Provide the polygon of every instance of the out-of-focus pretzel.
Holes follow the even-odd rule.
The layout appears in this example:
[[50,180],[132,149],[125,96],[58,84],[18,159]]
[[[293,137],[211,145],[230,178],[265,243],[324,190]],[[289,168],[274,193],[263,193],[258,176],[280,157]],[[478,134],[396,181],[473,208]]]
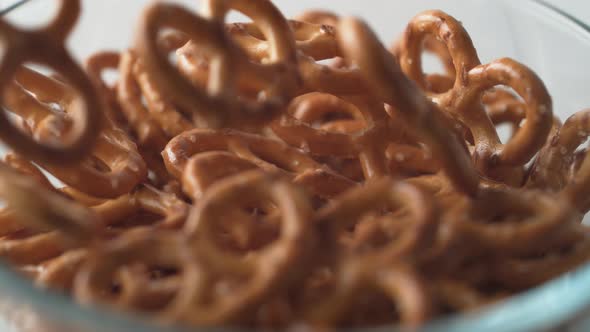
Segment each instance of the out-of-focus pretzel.
[[143,157],[151,174],[150,180],[155,184],[160,186],[169,181],[169,176],[166,171],[160,153],[167,143],[168,139],[163,129],[151,115],[147,107],[143,104],[142,97],[142,92],[135,74],[135,68],[138,61],[137,55],[132,51],[127,51],[122,54],[119,66],[119,80],[117,84],[117,98],[121,106],[121,110],[130,126],[132,134],[136,137],[139,150]]
[[[359,97],[349,97],[350,103],[333,95],[320,93],[311,93],[295,98],[284,116],[271,125],[274,133],[289,144],[308,151],[313,155],[325,157],[359,158],[366,178],[383,176],[391,172],[390,168],[397,169],[401,168],[410,169],[419,166],[416,170],[437,171],[436,163],[429,163],[430,153],[424,150],[407,144],[403,144],[402,140],[406,135],[403,124],[389,118],[381,105],[368,103]],[[348,117],[353,119],[334,120],[322,123],[320,118],[331,115]]]
[[[512,167],[521,166],[528,162],[545,142],[552,125],[552,104],[551,99],[543,83],[533,71],[521,64],[507,58],[496,60],[488,64],[481,65],[471,39],[460,23],[450,16],[440,11],[427,11],[415,17],[407,27],[401,47],[400,63],[404,72],[422,88],[426,88],[420,56],[422,41],[429,36],[434,36],[445,43],[448,48],[455,67],[456,76],[453,89],[442,93],[430,93],[429,97],[445,111],[456,114],[468,127],[475,140],[474,160],[479,170],[489,175],[489,168],[505,166]],[[524,99],[527,121],[507,144],[501,144],[493,125],[481,105],[481,97],[484,92],[497,85],[504,85],[512,88]]]
[[[76,162],[87,156],[89,148],[93,146],[101,128],[103,121],[100,101],[90,81],[65,48],[65,42],[79,16],[80,8],[79,0],[62,0],[56,17],[46,27],[35,30],[20,30],[4,21],[0,21],[0,31],[5,47],[5,51],[0,62],[0,102],[6,106],[6,99],[5,94],[12,84],[15,77],[23,64],[30,61],[47,66],[59,73],[68,83],[74,92],[71,96],[69,114],[73,121],[70,129],[58,136],[48,135],[44,138],[42,143],[22,132],[11,123],[4,111],[0,115],[0,136],[3,141],[12,147],[20,154],[32,160],[49,163],[71,163]],[[51,124],[47,124],[45,129],[51,131]]]
[[155,226],[157,225],[164,228],[176,228],[183,224],[188,214],[188,205],[174,194],[163,192],[148,185],[142,185],[133,192],[112,200],[109,200],[94,206],[92,208],[99,216],[103,226],[118,227],[125,226],[134,215],[139,212],[144,211],[163,217],[160,220],[153,221],[140,214],[140,218],[144,218],[148,220],[137,220],[141,224]]
[[120,109],[120,105],[117,100],[116,84],[115,87],[105,80],[105,75],[108,74],[108,70],[116,70],[119,66],[121,56],[119,52],[105,51],[92,54],[86,61],[86,71],[106,105],[105,112],[108,119],[112,124],[124,129],[128,128],[127,122]]
[[398,64],[393,56],[385,50],[369,27],[359,20],[349,18],[340,20],[339,30],[340,45],[347,57],[358,65],[366,81],[373,89],[373,93],[395,108],[409,125],[418,133],[435,158],[439,160],[445,173],[449,176],[457,189],[473,195],[477,191],[479,179],[468,157],[457,138],[446,126],[446,122],[437,107],[428,100],[408,78],[404,76]]
[[[65,165],[43,162],[39,163],[62,181],[92,195],[102,197],[116,197],[129,191],[146,176],[146,166],[135,145],[124,132],[117,128],[111,127],[103,130],[96,143],[88,147],[92,155],[79,165]],[[13,111],[24,119],[36,135],[45,139],[66,132],[71,123],[68,117],[51,109],[49,103],[56,102],[67,111],[72,107],[72,92],[71,87],[55,80],[23,67],[17,76],[18,82],[13,82],[5,91],[5,102]],[[50,95],[51,91],[57,95]]]
[[[272,129],[275,134],[290,144],[309,151],[313,154],[322,156],[359,157],[366,178],[382,176],[387,174],[385,156],[385,149],[388,143],[396,139],[403,133],[391,124],[382,104],[371,102],[367,104],[362,101],[358,111],[354,111],[355,106],[333,95],[321,94],[310,94],[294,100],[293,106],[283,117],[273,124]],[[324,108],[328,105],[340,113],[362,113],[366,127],[356,134],[332,132],[313,128],[311,124],[304,123],[289,115],[301,112],[303,108]]]
[[[137,38],[137,49],[147,69],[152,73],[155,85],[162,93],[171,98],[186,112],[195,119],[197,124],[215,128],[233,125],[239,126],[258,125],[274,118],[282,105],[288,102],[300,83],[297,71],[295,45],[291,31],[286,20],[271,2],[264,0],[246,2],[239,1],[217,1],[205,2],[206,14],[211,20],[197,16],[178,6],[162,4],[156,4],[146,10],[140,25]],[[192,41],[206,46],[205,50],[214,54],[210,61],[211,69],[206,91],[197,87],[179,73],[168,60],[168,56],[158,47],[157,40],[160,31],[165,28],[173,28],[184,32]],[[250,62],[245,52],[225,35],[222,23],[227,12],[232,9],[236,9],[253,18],[256,23],[260,24],[265,34],[271,43],[271,63],[258,65]],[[262,91],[255,102],[235,98],[236,86],[234,77],[246,75],[252,80],[257,80]]]
[[[540,252],[553,245],[552,240],[556,239],[559,232],[570,227],[578,222],[578,215],[572,211],[571,206],[565,198],[545,193],[525,191],[513,189],[487,189],[482,191],[477,199],[470,202],[466,200],[457,200],[454,207],[450,207],[444,225],[449,228],[448,235],[456,237],[450,241],[457,241],[458,245],[466,247],[465,253],[476,248],[492,255],[523,255]],[[469,255],[475,254],[472,250]],[[494,201],[493,205],[487,204]]]
[[0,240],[0,256],[18,266],[36,264],[58,256],[69,250],[80,246],[101,231],[96,215],[89,210],[60,196],[36,167],[13,156],[8,158],[8,167],[4,164],[0,164],[0,192],[6,206],[2,211],[0,221],[0,232],[3,236]]
[[145,99],[149,111],[152,118],[157,122],[168,137],[173,137],[185,131],[193,128],[193,125],[179,113],[177,109],[167,100],[157,88],[155,83],[140,61],[136,61],[134,68],[134,74]]
[[427,290],[423,282],[411,267],[399,261],[415,254],[421,249],[429,247],[433,240],[437,226],[436,210],[430,197],[409,184],[397,184],[390,179],[385,178],[367,183],[365,187],[359,188],[345,193],[318,213],[317,222],[323,225],[332,240],[338,242],[340,235],[361,219],[364,214],[383,210],[388,208],[408,214],[407,222],[412,224],[404,228],[398,238],[380,248],[363,253],[348,252],[337,245],[333,249],[337,266],[334,290],[318,305],[308,310],[307,314],[313,322],[331,326],[346,317],[346,311],[360,292],[376,288],[381,289],[398,304],[402,321],[406,324],[418,324],[426,319],[431,313],[430,303],[427,298]]
[[166,137],[163,130],[150,115],[148,110],[143,104],[141,90],[136,78],[134,69],[137,63],[137,56],[131,51],[122,53],[119,65],[119,71],[120,75],[117,86],[117,97],[121,106],[121,109],[134,132],[140,145],[162,150],[166,143]]
[[505,285],[508,287],[519,290],[526,289],[540,285],[562,274],[572,270],[587,262],[589,258],[590,240],[587,229],[582,229],[583,226],[577,230],[581,237],[571,242],[559,252],[548,255],[544,257],[522,258],[517,258],[501,261],[491,261],[487,268],[492,272],[491,277],[494,281]]
[[[355,186],[354,182],[333,172],[326,167],[318,163],[303,152],[287,145],[280,141],[253,134],[249,134],[231,130],[224,130],[220,131],[200,129],[196,129],[182,133],[170,141],[163,153],[164,160],[167,168],[172,175],[179,179],[183,178],[183,185],[187,194],[195,199],[199,197],[201,192],[217,177],[216,173],[226,175],[234,174],[249,168],[253,165],[269,172],[280,172],[292,178],[295,182],[308,183],[315,194],[328,198],[349,188]],[[227,151],[242,159],[233,161],[219,169],[217,173],[205,172],[200,172],[198,162],[191,161],[191,169],[187,171],[186,166],[192,156],[211,151]],[[221,157],[209,154],[207,159],[222,158],[228,161],[228,157]],[[200,157],[201,162],[207,162]]]
[[39,232],[58,230],[64,234],[73,242],[83,241],[92,238],[96,232],[101,232],[96,217],[91,211],[80,205],[70,201],[58,194],[40,186],[35,180],[19,174],[4,165],[0,165],[0,190],[3,198],[9,208],[14,211],[15,216],[21,220],[26,226]]
[[117,279],[117,275],[124,268],[129,267],[133,264],[142,264],[151,267],[177,269],[181,278],[181,286],[175,300],[170,301],[166,306],[157,312],[158,319],[164,320],[178,320],[186,305],[180,300],[184,292],[193,293],[192,289],[198,288],[201,282],[200,269],[182,236],[164,231],[157,231],[145,229],[129,232],[118,238],[105,243],[96,249],[92,249],[74,279],[74,295],[81,303],[107,303],[122,309],[133,310],[138,310],[138,305],[136,301],[137,291],[133,284],[121,283],[119,292],[113,292],[113,284]]
[[[345,62],[341,61],[335,62],[345,65],[338,66],[321,64],[316,61],[332,59],[341,60],[341,52],[337,44],[335,26],[321,23],[311,23],[291,20],[290,24],[295,40],[297,48],[297,60],[303,83],[303,91],[319,91],[336,94],[366,93],[368,91],[357,69],[348,67]],[[247,53],[250,58],[263,63],[268,61],[271,47],[257,26],[252,23],[238,23],[225,26],[228,33]],[[204,82],[209,68],[207,60],[203,55],[203,51],[199,49],[195,43],[188,43],[178,53],[180,58],[179,69],[194,82]],[[251,78],[247,77],[237,83],[241,87],[252,87],[253,83]]]
[[[307,263],[315,238],[311,221],[311,208],[309,200],[303,193],[287,181],[256,170],[248,172],[219,181],[207,191],[190,215],[185,228],[194,251],[212,271],[247,278],[246,283],[230,296],[226,296],[215,299],[213,303],[203,302],[212,288],[206,287],[193,294],[189,294],[190,302],[200,315],[191,315],[190,319],[201,324],[212,324],[239,319],[261,301],[265,294],[287,286],[298,272],[293,269]],[[227,210],[239,210],[254,205],[269,203],[275,204],[280,214],[279,235],[273,242],[251,254],[245,256],[233,253],[215,243],[215,227]]]
[[29,161],[18,155],[13,153],[9,153],[5,155],[3,160],[6,165],[20,173],[34,179],[39,184],[44,188],[50,190],[54,190],[54,187],[46,176],[42,173],[40,169]]
[[[294,20],[290,20],[289,25],[293,33],[296,43],[297,50],[310,57],[316,60],[330,59],[336,54],[338,54],[338,47],[337,42],[334,37],[334,30],[333,26],[312,24]],[[271,56],[268,42],[260,31],[257,26],[252,23],[235,23],[227,25],[226,29],[235,41],[247,50],[248,54],[254,61],[264,62],[268,60]]]
[[426,284],[411,266],[402,262],[384,265],[375,265],[375,261],[352,260],[343,262],[341,269],[338,273],[333,292],[321,303],[309,309],[307,319],[315,325],[322,326],[340,326],[347,321],[348,313],[358,296],[373,291],[378,291],[384,293],[394,303],[401,321],[406,326],[417,326],[428,320],[433,313],[428,288]]

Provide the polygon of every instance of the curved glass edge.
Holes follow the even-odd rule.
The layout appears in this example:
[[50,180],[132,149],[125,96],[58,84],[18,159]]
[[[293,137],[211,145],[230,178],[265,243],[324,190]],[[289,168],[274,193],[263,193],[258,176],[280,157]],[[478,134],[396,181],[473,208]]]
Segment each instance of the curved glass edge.
[[[590,317],[583,319],[590,309],[590,263],[574,271],[523,294],[516,296],[498,304],[473,313],[444,318],[432,322],[418,330],[426,332],[454,331],[458,332],[535,331],[567,326],[572,331],[590,331]],[[169,327],[155,326],[133,315],[114,312],[105,308],[90,308],[78,305],[68,297],[52,291],[42,291],[34,287],[30,281],[12,271],[9,267],[2,265],[0,269],[0,285],[11,285],[3,288],[3,295],[14,299],[15,303],[25,303],[35,311],[53,321],[65,321],[72,328],[87,332],[121,332],[125,331],[160,332],[182,332],[195,331],[195,328]],[[514,1],[510,0],[498,0],[504,6],[525,8],[533,14],[542,16],[568,26],[572,31],[590,43],[590,26],[553,6],[539,0]],[[407,331],[402,328],[380,327],[369,329],[376,332],[387,331]],[[231,328],[204,328],[200,331],[227,331]],[[554,302],[555,293],[561,294],[559,303]],[[565,323],[571,319],[575,319],[572,325]]]

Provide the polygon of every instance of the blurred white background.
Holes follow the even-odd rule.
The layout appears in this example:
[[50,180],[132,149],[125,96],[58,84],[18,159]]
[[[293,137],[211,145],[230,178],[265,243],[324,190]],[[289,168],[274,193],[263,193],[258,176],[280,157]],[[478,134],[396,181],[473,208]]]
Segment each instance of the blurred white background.
[[[416,7],[446,10],[469,25],[473,22],[489,25],[502,29],[501,23],[490,20],[489,11],[494,9],[488,7],[495,1],[467,0],[421,0],[415,1],[399,0],[274,0],[287,17],[295,15],[308,8],[329,8],[342,14],[357,15],[370,19],[372,26],[378,31],[385,42],[390,43],[402,30],[410,18],[416,14]],[[83,16],[70,41],[74,53],[80,58],[105,47],[105,36],[108,36],[108,47],[115,49],[124,49],[131,43],[134,25],[143,7],[152,0],[83,0]],[[10,14],[9,19],[27,26],[43,24],[51,18],[54,12],[56,0],[31,0],[26,5]],[[590,0],[544,0],[559,7],[586,22],[590,22]],[[171,2],[182,3],[197,10],[200,6],[198,0],[175,0]],[[0,0],[0,8],[4,8],[18,0]],[[480,7],[479,15],[465,15],[473,12],[473,7]],[[486,43],[490,48],[494,44]]]
[[[580,98],[587,95],[585,77],[580,74],[588,62],[586,58],[578,58],[587,51],[581,47],[588,41],[572,41],[573,35],[563,35],[563,30],[558,33],[550,25],[563,26],[563,22],[542,22],[546,27],[540,27],[534,11],[523,16],[507,11],[507,7],[528,3],[533,0],[325,0],[273,0],[288,18],[306,9],[315,8],[328,8],[341,14],[365,17],[388,46],[398,37],[410,19],[423,9],[442,9],[461,20],[472,37],[483,63],[501,57],[511,57],[525,63],[540,74],[554,96],[555,112],[563,118],[580,108],[590,106],[590,98]],[[68,45],[77,58],[82,59],[99,50],[123,50],[132,46],[135,25],[142,9],[152,0],[83,0],[82,18],[68,41]],[[26,5],[10,14],[7,18],[15,23],[26,26],[39,26],[51,19],[55,11],[56,0],[30,0]],[[545,0],[586,22],[590,22],[590,0]],[[168,0],[183,4],[198,11],[200,6],[199,0]],[[0,0],[1,9],[18,0]],[[558,57],[561,61],[556,64]]]

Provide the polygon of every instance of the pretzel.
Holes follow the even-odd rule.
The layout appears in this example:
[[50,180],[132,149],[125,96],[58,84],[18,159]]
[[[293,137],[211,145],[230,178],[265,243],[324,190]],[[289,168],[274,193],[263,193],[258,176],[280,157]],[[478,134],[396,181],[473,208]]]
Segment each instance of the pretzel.
[[24,158],[23,157],[13,153],[9,153],[4,156],[3,161],[6,165],[20,173],[27,176],[32,178],[45,189],[54,190],[54,186],[52,185],[50,181],[41,171],[41,170],[29,161]]
[[448,279],[444,279],[440,280],[435,280],[432,290],[435,294],[437,301],[453,311],[460,312],[467,312],[479,309],[486,305],[492,304],[503,298],[503,294],[490,298],[478,290],[473,286],[463,281]]
[[134,67],[134,72],[136,76],[136,80],[140,87],[146,100],[148,109],[153,118],[160,126],[168,138],[169,137],[173,137],[187,130],[192,129],[192,124],[179,113],[177,109],[170,104],[157,89],[154,82],[149,73],[146,72],[144,67],[140,61],[137,61]]
[[[457,201],[455,207],[451,208],[447,216],[449,220],[443,224],[450,228],[449,234],[455,233],[457,237],[453,240],[462,242],[461,246],[468,246],[472,243],[481,250],[496,255],[525,255],[529,253],[542,251],[547,246],[554,245],[551,241],[559,231],[578,221],[577,217],[572,211],[567,201],[554,195],[507,189],[502,190],[494,189],[488,189],[482,192],[475,202]],[[503,215],[509,216],[508,220],[502,220],[491,224],[484,222],[490,218]],[[487,205],[489,201],[494,201],[494,207]]]
[[[360,88],[364,94],[366,89],[357,69],[347,67],[345,62],[339,60],[342,55],[337,44],[333,25],[307,23],[292,19],[289,23],[294,35],[297,49],[297,61],[304,85],[303,91],[321,91],[338,95],[343,94],[358,93]],[[226,25],[226,30],[235,42],[241,45],[251,58],[263,62],[268,60],[270,46],[256,25],[251,23],[236,23]],[[179,56],[179,70],[194,83],[204,84],[208,71],[208,63],[206,58],[195,43],[189,43],[177,52]],[[239,86],[246,90],[252,89],[253,81],[247,78],[239,82]],[[337,60],[333,66],[317,63],[317,61],[331,59]]]
[[349,253],[350,259],[345,259],[347,251],[332,249],[337,257],[338,270],[334,289],[324,302],[309,311],[310,319],[317,323],[332,325],[343,318],[344,309],[350,305],[358,292],[375,287],[380,288],[401,303],[401,311],[402,321],[408,324],[416,324],[424,320],[429,314],[429,304],[426,298],[425,287],[409,266],[403,263],[392,263],[401,258],[414,253],[421,247],[429,247],[428,243],[433,240],[433,231],[436,227],[435,209],[427,196],[412,186],[405,184],[397,184],[386,178],[368,183],[365,187],[349,191],[321,210],[317,217],[319,224],[324,225],[333,240],[338,242],[339,234],[372,210],[381,210],[386,206],[395,210],[407,209],[410,216],[408,222],[413,225],[402,230],[401,237],[381,248],[363,253]]
[[[333,58],[334,54],[338,54],[338,46],[334,36],[334,28],[329,25],[323,25],[311,24],[295,20],[290,20],[288,22],[295,38],[297,50],[302,53],[316,60],[321,60]],[[263,62],[270,58],[268,42],[260,31],[257,26],[251,23],[234,23],[226,26],[226,29],[234,40],[248,50],[248,54],[256,61]]]
[[319,223],[326,223],[331,237],[337,239],[337,235],[361,219],[364,214],[374,210],[381,211],[388,208],[394,211],[405,210],[411,215],[407,222],[413,225],[407,226],[402,230],[403,234],[398,234],[399,238],[380,250],[380,255],[384,256],[386,260],[390,260],[407,252],[414,251],[416,246],[428,246],[428,239],[432,234],[432,228],[436,225],[435,208],[427,195],[408,184],[395,184],[390,178],[384,178],[367,183],[364,187],[349,191],[338,197],[331,203],[318,212],[317,218]]
[[[129,191],[133,187],[145,176],[145,164],[136,150],[135,144],[121,131],[116,128],[105,128],[92,148],[92,156],[88,158],[80,165],[58,165],[47,162],[39,162],[42,166],[65,183],[96,196],[109,197],[115,197]],[[50,87],[51,91],[56,93],[57,102],[63,105],[64,109],[69,110],[71,103],[71,88],[57,81],[25,68],[21,68],[19,77],[23,78],[25,86],[13,82],[6,92],[5,102],[9,104],[14,112],[22,116],[36,134],[44,138],[65,131],[69,126],[69,119],[60,114],[53,111],[45,102],[53,101],[55,97],[49,94],[46,87]],[[48,132],[48,125],[54,127]],[[36,93],[35,98],[29,92]]]
[[[224,35],[221,25],[217,22],[194,15],[179,6],[159,4],[154,5],[147,10],[142,20],[137,38],[137,48],[147,69],[152,73],[155,83],[160,91],[174,100],[182,108],[192,113],[198,123],[212,127],[220,127],[233,124],[244,126],[266,122],[274,117],[282,105],[288,101],[293,90],[296,90],[299,81],[295,66],[295,47],[286,21],[275,7],[269,1],[259,0],[254,4],[241,1],[225,1],[206,3],[209,18],[221,21],[228,10],[235,8],[253,17],[255,21],[264,24],[268,38],[274,42],[272,49],[272,64],[258,65],[248,61],[242,50]],[[156,42],[158,31],[165,27],[173,28],[183,31],[193,40],[207,44],[207,50],[216,54],[206,91],[199,89],[177,72],[168,61],[167,56],[158,47]],[[258,101],[254,103],[243,101],[239,102],[231,95],[236,89],[233,81],[234,69],[241,75],[248,75],[259,80],[263,90]]]
[[319,185],[315,186],[314,193],[327,198],[332,197],[335,193],[332,188],[336,188],[336,194],[355,185],[352,181],[338,175],[315,161],[304,153],[279,141],[252,134],[248,134],[237,131],[229,130],[220,131],[199,129],[195,129],[183,133],[170,141],[163,153],[164,161],[169,172],[178,179],[183,178],[183,186],[187,194],[196,199],[205,188],[200,183],[205,184],[210,183],[218,176],[207,173],[200,173],[194,163],[190,170],[186,170],[187,163],[192,156],[211,151],[228,151],[240,158],[227,165],[228,171],[218,170],[222,174],[234,173],[247,169],[254,165],[270,172],[280,172],[292,178],[297,182],[313,183],[315,181],[320,181]]
[[115,70],[118,68],[120,61],[120,52],[105,51],[103,52],[97,52],[86,59],[86,63],[85,65],[89,78],[93,83],[105,105],[105,114],[111,125],[113,125],[125,130],[127,129],[128,124],[121,111],[117,98],[116,87],[105,81],[104,74],[106,74],[108,70]]
[[[105,201],[92,207],[99,217],[103,226],[113,227],[126,225],[134,214],[144,211],[164,217],[150,224],[153,226],[158,225],[164,228],[174,228],[183,224],[188,214],[188,207],[186,203],[173,194],[162,192],[148,185],[142,185],[133,192],[112,200]],[[147,220],[139,220],[140,225]]]
[[[54,191],[53,187],[47,188],[46,178],[38,173],[34,178],[29,177],[27,173],[21,174],[1,163],[0,168],[0,193],[6,203],[1,220],[3,237],[0,241],[0,256],[17,265],[36,264],[59,255],[66,251],[79,246],[95,232],[99,231],[95,215],[85,208],[67,200]],[[25,164],[28,174],[34,174],[39,171]],[[16,170],[22,172],[23,161],[17,164]]]
[[[427,160],[432,159],[429,152],[402,142],[406,135],[401,124],[388,119],[384,112],[374,105],[364,106],[362,102],[352,100],[357,106],[333,95],[318,93],[311,93],[295,98],[286,113],[281,119],[276,121],[271,127],[274,133],[289,144],[310,151],[312,155],[343,157],[347,158],[359,156],[365,174],[365,178],[379,176],[390,173],[390,169],[420,169],[427,165],[426,171],[438,171],[436,163],[427,164]],[[354,117],[350,120],[346,119],[331,121],[321,124],[318,129],[313,128],[319,119],[331,115],[347,117]],[[380,144],[387,146],[382,148],[386,152],[370,151]],[[384,125],[376,125],[384,122]]]
[[[424,86],[421,87],[429,92],[436,93],[443,93],[449,90],[453,87],[456,74],[453,60],[449,52],[445,43],[433,36],[425,36],[421,46],[422,50],[427,53],[434,55],[440,62],[445,72],[443,73],[424,74]],[[403,44],[402,46],[403,39],[400,39],[393,44],[390,50],[392,54],[394,54],[399,61],[402,54]]]
[[[74,294],[81,303],[98,302],[106,303],[124,309],[134,305],[134,286],[127,284],[122,284],[120,294],[115,294],[111,291],[113,280],[117,271],[134,263],[138,263],[162,267],[177,268],[181,277],[182,292],[190,292],[190,288],[196,288],[200,280],[200,270],[198,265],[194,263],[191,252],[183,242],[183,238],[175,234],[162,231],[156,232],[148,229],[130,232],[119,238],[111,241],[97,249],[90,252],[74,279]],[[165,321],[171,319],[178,318],[181,314],[183,308],[179,304],[183,302],[180,290],[174,299],[157,313],[158,318]],[[148,253],[147,255],[138,255],[137,252]]]
[[134,52],[129,51],[122,54],[119,66],[120,78],[117,85],[117,98],[126,119],[132,129],[132,134],[136,137],[139,150],[147,165],[148,169],[151,173],[150,179],[156,186],[161,186],[169,181],[169,176],[166,171],[160,153],[165,146],[168,139],[163,129],[150,114],[148,109],[143,104],[141,90],[136,78],[134,67],[136,67],[138,60]]
[[[303,263],[310,253],[308,250],[313,242],[314,236],[310,222],[311,208],[307,197],[286,181],[270,177],[259,171],[250,171],[221,181],[211,187],[190,214],[185,230],[195,251],[213,270],[247,277],[249,281],[230,297],[225,297],[204,306],[199,297],[204,295],[196,293],[191,295],[191,302],[201,314],[197,318],[193,315],[192,319],[200,324],[209,324],[236,319],[272,290],[288,282],[289,270]],[[249,259],[220,248],[214,241],[214,226],[222,214],[220,209],[240,209],[244,203],[249,204],[261,203],[258,200],[271,200],[281,212],[280,234],[276,240],[260,250]],[[242,201],[246,194],[250,203]],[[202,288],[201,293],[208,290]]]
[[323,303],[311,310],[309,319],[313,321],[314,325],[325,326],[332,326],[346,320],[346,311],[357,295],[367,291],[376,290],[381,291],[393,300],[399,313],[401,322],[406,326],[418,326],[428,319],[431,314],[431,304],[428,298],[428,291],[425,284],[407,264],[399,263],[392,266],[377,268],[373,265],[360,261],[354,261],[346,263],[339,275],[334,293]]
[[515,289],[526,289],[537,286],[579,266],[588,260],[588,251],[589,245],[587,230],[577,230],[582,234],[582,239],[578,239],[573,246],[562,253],[556,253],[552,254],[547,257],[523,259],[514,259],[502,262],[491,262],[494,278],[496,281]]
[[585,110],[575,114],[569,118],[560,129],[558,129],[539,154],[532,168],[528,181],[528,185],[532,187],[542,187],[554,191],[561,191],[576,208],[583,212],[587,211],[590,207],[586,198],[585,189],[589,180],[589,169],[588,154],[584,152],[585,155],[579,165],[575,165],[575,158],[576,148],[587,140],[590,134],[590,110]]
[[0,21],[0,32],[7,47],[0,64],[0,103],[6,104],[5,93],[9,88],[13,79],[23,64],[29,61],[48,66],[58,72],[72,87],[75,93],[72,97],[70,115],[74,121],[69,131],[62,133],[59,138],[50,135],[41,143],[25,134],[13,126],[5,114],[0,115],[0,136],[3,141],[14,148],[18,153],[32,160],[49,163],[73,163],[79,161],[87,155],[88,148],[93,145],[101,127],[102,121],[101,105],[92,84],[64,47],[65,42],[79,15],[80,7],[79,1],[61,1],[57,16],[45,27],[40,29],[27,31],[21,30],[3,21]]
[[70,291],[73,286],[74,279],[83,263],[84,263],[87,257],[87,249],[74,249],[66,252],[49,260],[45,261],[41,264],[34,267],[33,276],[36,285],[45,288],[50,288],[65,291]]
[[[402,42],[400,62],[404,72],[421,87],[426,87],[420,58],[421,42],[428,36],[433,36],[446,43],[455,67],[456,76],[454,86],[451,90],[438,94],[430,94],[430,98],[445,111],[458,115],[471,131],[475,140],[474,159],[478,168],[487,175],[489,168],[505,166],[515,167],[523,165],[532,158],[545,141],[552,125],[552,108],[551,99],[545,87],[536,74],[522,64],[510,59],[500,59],[484,65],[481,64],[469,36],[460,23],[453,18],[439,11],[427,11],[415,17],[407,28]],[[491,122],[480,105],[480,98],[483,92],[497,85],[511,86],[523,99],[526,106],[526,122],[523,126],[507,144],[501,144]]]
[[141,91],[134,72],[134,68],[137,62],[137,57],[131,50],[122,54],[119,66],[120,77],[117,86],[117,96],[121,109],[130,125],[133,129],[140,146],[149,146],[158,149],[165,147],[166,137],[164,131],[149,114],[149,112],[142,103],[141,98]]
[[409,80],[401,74],[401,70],[394,58],[389,55],[378,41],[376,37],[365,24],[357,20],[350,19],[342,19],[339,25],[341,47],[348,58],[357,63],[367,82],[374,89],[374,93],[398,110],[408,124],[412,125],[415,130],[419,132],[424,142],[431,150],[435,158],[441,162],[443,169],[457,187],[461,190],[471,194],[477,191],[478,176],[461,148],[457,139],[444,128],[444,123],[437,108],[425,98]]

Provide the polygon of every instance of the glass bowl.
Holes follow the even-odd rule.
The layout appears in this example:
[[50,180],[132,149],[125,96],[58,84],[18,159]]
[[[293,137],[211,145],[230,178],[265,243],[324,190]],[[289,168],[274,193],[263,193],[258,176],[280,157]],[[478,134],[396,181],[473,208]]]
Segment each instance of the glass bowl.
[[[574,19],[537,1],[489,0],[466,1],[462,0],[442,1],[438,0],[406,1],[402,5],[399,1],[357,0],[274,0],[288,17],[308,8],[327,8],[342,14],[356,15],[366,18],[388,45],[398,36],[412,16],[426,9],[442,9],[461,20],[471,35],[483,62],[506,56],[517,59],[535,70],[545,82],[553,97],[555,114],[563,119],[585,107],[590,107],[590,95],[587,91],[590,80],[590,29]],[[446,318],[431,322],[420,330],[432,332],[455,331],[477,332],[518,331],[590,331],[590,264],[533,290],[496,305],[464,315]],[[153,326],[137,317],[111,311],[107,308],[90,308],[80,307],[63,295],[34,288],[29,281],[5,268],[0,266],[0,331],[29,332],[121,332],[126,331],[157,332],[186,331],[182,329]],[[121,50],[131,45],[134,24],[141,9],[149,1],[137,0],[84,0],[83,16],[69,42],[69,47],[78,59],[82,59],[98,50],[110,49]],[[54,3],[46,1],[32,1],[9,15],[8,20],[21,25],[39,25],[46,21],[54,10]],[[195,0],[177,1],[196,8]],[[392,326],[373,330],[395,330]]]

